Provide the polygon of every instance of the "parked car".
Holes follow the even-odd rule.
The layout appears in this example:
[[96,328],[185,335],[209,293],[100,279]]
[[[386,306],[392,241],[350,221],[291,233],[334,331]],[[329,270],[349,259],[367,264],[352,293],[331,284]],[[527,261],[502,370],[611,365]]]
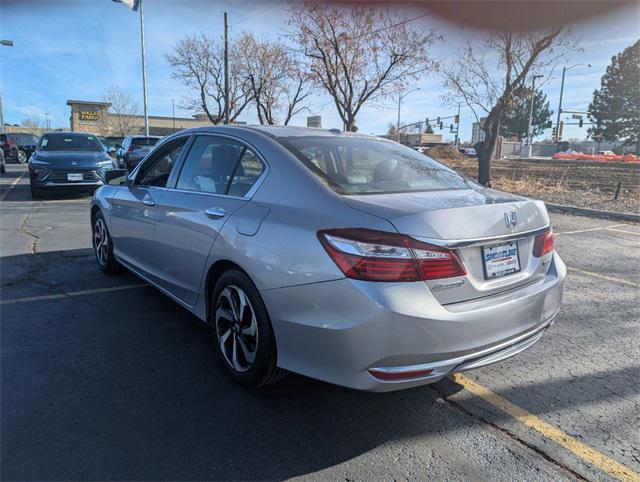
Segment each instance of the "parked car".
[[106,172],[116,167],[115,163],[108,155],[95,135],[83,133],[69,132],[45,133],[41,138],[34,153],[29,162],[30,185],[32,197],[37,198],[41,197],[48,192],[70,191],[77,192],[91,192],[103,184],[104,177]]
[[34,151],[37,143],[37,137],[29,133],[0,133],[0,146],[4,154],[5,160],[7,162],[11,161],[23,164],[27,162]]
[[131,135],[125,137],[122,143],[122,147],[118,151],[117,157],[120,162],[120,166],[126,169],[132,170],[150,151],[161,138],[160,136],[149,136]]
[[477,153],[475,149],[476,148],[465,148],[463,154],[467,157],[477,157]]
[[5,174],[6,172],[6,166],[5,161],[4,152],[1,148],[0,150],[0,174]]
[[93,243],[98,267],[107,274],[126,267],[211,325],[215,351],[228,372],[241,384],[254,387],[272,383],[291,371],[339,385],[371,391],[388,391],[434,382],[451,373],[487,365],[515,355],[537,342],[557,317],[567,269],[555,250],[549,218],[543,202],[492,190],[472,182],[425,155],[391,141],[359,134],[291,127],[213,126],[182,131],[162,140],[131,174],[121,169],[107,174],[107,184],[96,191],[91,208]]
[[117,151],[121,148],[124,141],[124,137],[116,136],[107,136],[100,140],[106,148],[108,153],[112,158],[116,158],[117,154]]

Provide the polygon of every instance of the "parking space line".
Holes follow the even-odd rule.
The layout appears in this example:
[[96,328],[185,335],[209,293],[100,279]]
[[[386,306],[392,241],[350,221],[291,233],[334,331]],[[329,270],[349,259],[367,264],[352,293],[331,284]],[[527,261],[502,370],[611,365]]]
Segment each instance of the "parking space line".
[[452,376],[455,382],[461,385],[472,394],[481,398],[493,406],[516,419],[523,424],[539,433],[546,438],[552,440],[583,460],[597,467],[604,472],[620,480],[638,482],[640,481],[640,474],[613,459],[612,459],[565,433],[558,428],[544,421],[469,378],[459,373]]
[[9,185],[5,191],[0,194],[0,201],[3,201],[6,196],[19,182],[26,174],[26,171],[21,173],[19,177],[13,180]]
[[640,232],[634,232],[617,229],[611,228],[607,228],[608,231],[633,235],[640,236]]
[[576,234],[597,231],[604,230],[608,230],[612,228],[627,226],[626,224],[614,224],[612,225],[599,227],[576,230],[571,231],[559,232],[554,231],[554,236],[566,235],[571,234]]
[[632,281],[614,277],[608,276],[593,272],[582,270],[575,268],[571,267],[567,267],[568,270],[585,275],[610,281],[629,285],[635,287],[640,287],[640,284]]
[[114,292],[140,288],[150,287],[150,285],[143,283],[133,284],[113,287],[76,291],[71,292],[37,296],[17,298],[5,300],[0,300],[0,305],[32,302],[34,301],[51,300],[62,299],[70,297],[76,297],[94,294]]

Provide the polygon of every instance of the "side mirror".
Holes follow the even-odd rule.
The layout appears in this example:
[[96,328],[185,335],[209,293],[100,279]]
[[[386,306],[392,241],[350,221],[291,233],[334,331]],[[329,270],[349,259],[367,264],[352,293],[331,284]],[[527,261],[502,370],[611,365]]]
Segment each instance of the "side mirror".
[[105,172],[104,176],[105,180],[105,184],[112,185],[123,185],[127,183],[127,171],[124,169],[113,169]]

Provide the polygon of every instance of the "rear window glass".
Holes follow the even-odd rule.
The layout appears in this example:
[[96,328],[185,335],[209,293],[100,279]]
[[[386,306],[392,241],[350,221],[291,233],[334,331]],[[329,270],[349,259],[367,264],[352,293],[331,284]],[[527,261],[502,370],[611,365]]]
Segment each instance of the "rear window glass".
[[131,142],[132,145],[139,146],[153,146],[157,143],[159,139],[155,138],[133,138]]
[[39,149],[45,151],[93,151],[98,152],[104,150],[102,145],[96,136],[79,134],[45,134],[42,138],[39,145]]
[[19,145],[32,145],[36,144],[36,139],[33,135],[27,134],[13,134],[9,135],[9,137],[12,141]]
[[423,154],[395,143],[370,139],[342,137],[312,136],[304,137],[280,138],[280,142],[291,151],[311,170],[326,181],[333,189],[342,194],[369,194],[454,189],[466,189],[470,187],[464,178],[450,169]]

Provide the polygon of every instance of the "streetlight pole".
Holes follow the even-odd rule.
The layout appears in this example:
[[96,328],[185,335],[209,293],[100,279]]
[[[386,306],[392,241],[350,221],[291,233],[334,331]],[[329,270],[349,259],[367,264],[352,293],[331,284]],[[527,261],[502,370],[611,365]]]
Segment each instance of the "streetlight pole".
[[173,98],[172,100],[172,120],[173,132],[175,132],[175,103]]
[[144,119],[144,124],[145,136],[149,137],[149,125],[147,103],[147,82],[146,71],[145,48],[144,23],[143,0],[139,0],[140,23],[141,41],[142,68],[143,86],[143,97]]
[[228,17],[227,12],[224,12],[224,97],[225,101],[224,118],[224,123],[229,125],[230,113],[229,86],[229,77],[228,54]]
[[401,109],[401,103],[403,98],[404,98],[411,93],[420,90],[419,86],[409,91],[404,94],[400,94],[398,98],[397,120],[396,133],[396,141],[400,143],[400,129]]
[[[4,121],[3,109],[2,102],[1,89],[0,91],[0,132],[3,133],[5,132]],[[9,40],[0,40],[0,45],[4,46],[13,47],[13,41]]]
[[[561,86],[558,109],[557,115],[556,128],[556,135],[554,141],[557,143],[559,140],[559,131],[562,108],[563,93],[564,89],[565,77],[566,72],[576,67],[586,65],[580,63],[569,67],[563,66]],[[586,64],[587,67],[591,67],[591,64]]]
[[532,142],[533,135],[532,124],[534,108],[535,99],[536,91],[535,85],[538,78],[542,78],[542,75],[534,75],[532,79],[532,85],[531,100],[529,117],[527,133],[527,141],[529,146],[531,146]]

